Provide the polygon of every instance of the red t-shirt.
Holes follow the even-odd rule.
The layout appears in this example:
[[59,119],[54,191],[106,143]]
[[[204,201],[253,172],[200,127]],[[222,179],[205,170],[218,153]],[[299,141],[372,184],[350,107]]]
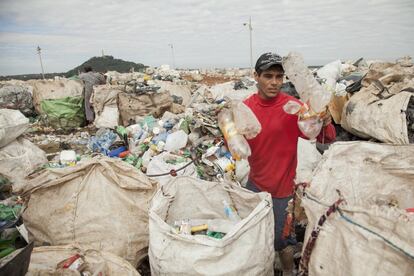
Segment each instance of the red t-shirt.
[[[262,128],[261,132],[254,138],[248,141],[252,153],[248,160],[251,168],[249,177],[260,190],[269,192],[275,198],[284,198],[292,195],[297,164],[297,145],[299,137],[307,139],[301,132],[297,124],[298,117],[295,115],[288,114],[283,110],[283,106],[290,100],[300,102],[295,98],[284,93],[280,92],[275,98],[269,100],[265,100],[259,97],[257,93],[243,101],[254,113],[261,124]],[[324,128],[316,139],[320,142],[333,142],[336,137],[335,127],[331,124]]]

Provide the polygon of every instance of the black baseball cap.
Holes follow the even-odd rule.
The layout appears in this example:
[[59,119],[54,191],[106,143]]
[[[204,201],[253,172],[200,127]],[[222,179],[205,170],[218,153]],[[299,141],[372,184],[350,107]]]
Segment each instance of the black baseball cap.
[[260,56],[257,61],[255,67],[256,72],[260,70],[261,71],[263,71],[269,69],[271,66],[278,65],[282,66],[283,69],[282,60],[283,60],[281,56],[275,53],[267,52],[269,53],[265,53]]

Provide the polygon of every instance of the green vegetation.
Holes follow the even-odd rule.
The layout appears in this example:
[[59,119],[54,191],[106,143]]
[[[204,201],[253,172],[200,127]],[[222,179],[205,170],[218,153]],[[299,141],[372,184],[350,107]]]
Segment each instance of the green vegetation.
[[[79,71],[82,72],[84,66],[91,66],[94,71],[105,73],[107,71],[116,71],[122,73],[129,72],[133,67],[136,72],[143,71],[147,66],[140,63],[136,63],[120,59],[116,59],[112,56],[103,56],[99,57],[92,57],[87,61],[80,65],[65,73],[49,73],[45,74],[45,78],[54,78],[55,76],[59,76],[70,77],[78,74]],[[19,80],[40,79],[42,78],[41,74],[26,74],[22,75],[0,76],[0,80],[18,79]]]
[[104,73],[107,71],[116,71],[122,73],[129,72],[133,67],[135,71],[142,71],[147,67],[142,64],[126,61],[119,59],[114,59],[113,56],[104,56],[100,57],[93,57],[87,61],[64,74],[67,78],[78,74],[78,71],[82,72],[84,66],[91,66],[95,71]]

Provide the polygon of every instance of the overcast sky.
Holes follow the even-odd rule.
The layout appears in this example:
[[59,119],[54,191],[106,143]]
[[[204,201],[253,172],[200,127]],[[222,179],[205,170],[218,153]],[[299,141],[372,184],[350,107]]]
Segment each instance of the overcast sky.
[[176,66],[182,68],[250,67],[249,32],[248,27],[243,25],[252,16],[253,56],[254,61],[262,52],[274,51],[284,55],[293,50],[303,54],[306,62],[310,65],[324,64],[335,59],[352,60],[359,58],[392,60],[405,55],[414,56],[414,0],[331,0],[296,1],[290,0],[237,1],[233,0],[130,0],[117,1],[105,0],[65,0],[0,0],[0,75],[31,73],[40,73],[40,67],[36,47],[41,46],[45,72],[65,72],[82,63],[93,56],[100,56],[103,48],[105,54],[126,60],[153,66],[172,63],[171,43],[174,48]]

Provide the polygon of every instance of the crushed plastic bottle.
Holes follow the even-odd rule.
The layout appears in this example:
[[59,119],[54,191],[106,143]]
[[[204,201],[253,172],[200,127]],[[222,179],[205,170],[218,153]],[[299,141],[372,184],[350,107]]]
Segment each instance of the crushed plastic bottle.
[[332,95],[330,92],[325,90],[319,83],[311,73],[309,69],[305,64],[303,58],[299,53],[291,52],[284,58],[283,63],[284,70],[286,75],[289,79],[294,85],[302,101],[309,104],[311,110],[317,113],[319,113],[323,111],[329,103]]
[[235,160],[246,159],[251,155],[251,150],[246,140],[243,135],[239,134],[237,130],[234,122],[233,115],[232,111],[228,109],[223,109],[218,115],[218,123],[221,130],[227,143],[229,149],[232,155]]
[[95,136],[92,136],[90,140],[88,145],[89,149],[93,151],[94,152],[100,152],[106,155],[108,155],[109,151],[109,147],[114,143],[117,137],[117,136],[114,132],[109,129],[102,128],[97,131]]

